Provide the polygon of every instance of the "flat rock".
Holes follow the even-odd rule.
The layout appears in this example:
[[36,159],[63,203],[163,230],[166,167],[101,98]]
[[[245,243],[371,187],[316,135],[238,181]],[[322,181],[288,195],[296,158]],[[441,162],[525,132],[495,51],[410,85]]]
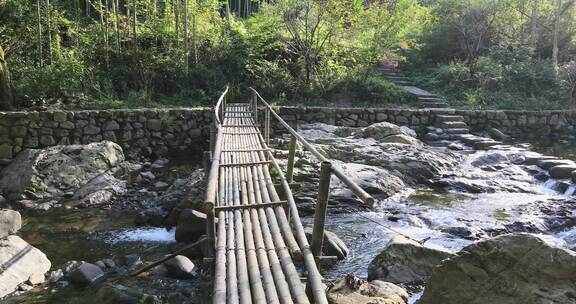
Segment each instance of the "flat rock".
[[22,225],[22,221],[20,213],[16,211],[7,209],[0,209],[0,238],[5,236],[14,234],[18,232]]
[[464,248],[453,257],[445,260],[432,271],[424,292],[419,304],[476,304],[493,303],[504,304],[527,303],[543,304],[556,303],[574,303],[576,296],[576,252],[559,247],[547,238],[530,234],[520,233],[499,236],[495,238],[475,243]]
[[576,164],[574,165],[564,164],[566,165],[558,165],[550,168],[549,172],[551,177],[559,179],[571,178],[574,171],[575,173],[576,171]]
[[11,235],[0,239],[0,265],[2,265],[2,271],[0,271],[0,298],[16,290],[19,284],[27,281],[30,277],[39,273],[43,274],[50,270],[51,264],[44,253],[29,244],[18,236]]
[[428,246],[424,246],[414,241],[401,236],[396,236],[387,244],[383,251],[374,258],[368,267],[368,280],[381,280],[396,283],[419,283],[425,280],[435,266],[445,259],[453,256],[453,253],[447,251],[440,248],[433,248]]

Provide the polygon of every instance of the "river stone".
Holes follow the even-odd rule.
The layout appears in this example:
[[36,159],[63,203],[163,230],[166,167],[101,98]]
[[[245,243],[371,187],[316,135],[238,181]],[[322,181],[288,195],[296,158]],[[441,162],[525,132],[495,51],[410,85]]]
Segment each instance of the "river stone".
[[196,274],[196,267],[192,261],[186,257],[182,255],[178,255],[168,260],[164,263],[165,268],[166,266],[167,273],[169,277],[184,279],[194,277]]
[[22,194],[31,193],[36,197],[45,197],[60,196],[66,192],[75,190],[93,178],[118,164],[124,160],[124,155],[120,146],[112,142],[104,141],[85,145],[75,145],[55,146],[43,149],[29,149],[22,152],[6,167],[0,173],[0,187],[7,198],[13,200],[22,199]]
[[403,134],[395,134],[397,135],[392,135],[384,138],[380,142],[391,143],[405,144],[412,145],[422,145],[423,143],[419,140],[414,137]]
[[538,161],[537,166],[545,170],[548,170],[553,167],[560,165],[576,165],[573,161],[560,159],[547,159]]
[[[336,256],[340,260],[345,259],[349,252],[349,250],[345,243],[334,233],[324,229],[324,236],[322,250],[323,255],[328,256]],[[304,231],[309,242],[312,240],[313,227],[304,227]]]
[[34,286],[43,283],[45,280],[45,274],[43,273],[33,273],[28,279],[26,283],[32,286]]
[[198,211],[190,209],[185,209],[181,211],[176,228],[175,237],[177,242],[193,242],[197,240],[205,233],[206,229],[206,215]]
[[367,282],[351,274],[350,274],[335,283],[327,292],[327,296],[329,303],[336,304],[404,304],[406,303],[402,296],[406,296],[406,291],[398,293],[396,291],[389,288],[383,288],[378,285]]
[[204,191],[203,192],[204,175],[203,170],[196,170],[191,175],[184,179],[176,179],[173,183],[158,199],[158,204],[164,208],[169,210],[172,209],[182,202],[188,205],[184,207],[190,208],[197,204],[202,203]]
[[426,285],[420,304],[459,304],[464,303],[471,304],[492,303],[505,304],[528,303],[540,304],[561,303],[574,303],[576,296],[576,252],[559,247],[548,239],[540,236],[522,233],[499,236],[495,238],[475,243],[464,248],[455,256],[442,262],[439,266],[434,269]]
[[5,236],[14,234],[18,232],[22,225],[22,221],[20,213],[16,211],[7,209],[0,209],[0,238]]
[[162,303],[156,296],[149,295],[132,288],[121,285],[114,285],[108,283],[98,290],[97,295],[98,303],[115,304],[151,304]]
[[0,264],[2,267],[0,273],[0,298],[16,290],[19,284],[25,282],[33,275],[37,273],[43,274],[50,270],[51,264],[44,253],[29,244],[18,236],[12,235],[0,239]]
[[68,275],[72,283],[79,285],[84,286],[88,285],[94,282],[103,276],[104,276],[104,272],[96,265],[87,262],[83,262],[76,268],[71,272]]
[[573,172],[576,172],[576,165],[558,165],[551,168],[550,168],[549,172],[551,177],[559,179],[571,178]]
[[388,281],[394,283],[419,283],[424,281],[428,276],[434,267],[443,260],[452,256],[452,253],[440,248],[434,248],[417,243],[416,241],[410,240],[402,236],[396,236],[387,244],[383,251],[374,258],[368,267],[368,280],[379,280]]

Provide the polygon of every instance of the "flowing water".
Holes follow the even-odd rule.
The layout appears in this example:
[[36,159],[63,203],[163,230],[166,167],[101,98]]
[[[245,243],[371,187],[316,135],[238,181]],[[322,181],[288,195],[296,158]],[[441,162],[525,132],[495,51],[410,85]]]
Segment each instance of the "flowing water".
[[[576,247],[576,228],[572,226],[548,231],[546,218],[538,209],[542,202],[565,199],[576,192],[575,185],[569,185],[563,194],[553,190],[560,181],[552,180],[541,182],[516,165],[510,164],[493,171],[477,168],[470,163],[485,156],[489,152],[481,151],[467,156],[452,179],[456,183],[474,183],[494,190],[477,193],[471,193],[456,187],[445,189],[416,186],[385,200],[380,201],[374,209],[368,211],[351,207],[345,212],[330,213],[327,218],[327,229],[339,235],[349,247],[350,253],[346,259],[321,269],[327,280],[335,280],[350,272],[366,279],[368,265],[396,234],[387,227],[418,240],[426,239],[426,245],[442,247],[456,252],[474,241],[511,230],[518,225],[532,227],[555,237],[559,243],[569,247]],[[80,210],[60,208],[37,214],[24,214],[25,223],[21,233],[23,238],[46,254],[52,262],[52,269],[57,269],[70,260],[82,260],[93,262],[110,257],[117,261],[127,254],[138,254],[148,261],[157,259],[169,252],[174,244],[174,232],[162,228],[134,227],[133,222],[136,211],[122,210],[84,209]],[[49,288],[37,291],[31,296],[11,298],[7,303],[94,303],[99,284],[85,289],[70,287],[58,290]],[[200,303],[206,302],[207,287],[201,278],[186,282],[161,278],[135,278],[121,282],[127,285],[145,289],[152,293],[168,294],[176,288],[188,290],[188,294]],[[170,166],[159,177],[168,182],[190,173],[196,164]],[[554,150],[558,155],[569,156],[576,160],[576,147],[566,146],[567,151]],[[304,224],[312,224],[312,216],[304,216]],[[420,293],[414,293],[411,304],[419,297]]]

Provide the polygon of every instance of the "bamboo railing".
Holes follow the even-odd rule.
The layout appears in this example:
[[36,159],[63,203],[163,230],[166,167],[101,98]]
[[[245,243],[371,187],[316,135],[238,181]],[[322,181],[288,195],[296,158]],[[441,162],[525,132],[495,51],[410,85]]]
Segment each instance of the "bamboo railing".
[[[330,178],[332,173],[341,179],[364,202],[373,203],[373,199],[326,159],[281,119],[256,91],[250,103],[230,104],[226,102],[227,88],[216,102],[211,133],[211,151],[206,186],[205,207],[207,214],[207,228],[208,254],[215,262],[213,273],[214,286],[213,303],[327,303],[324,286],[315,259],[320,257],[323,237]],[[312,248],[308,243],[290,187],[292,179],[296,144],[297,140],[317,157],[322,160],[321,181],[317,211],[315,216]],[[290,147],[287,177],[282,172],[268,145],[270,137],[270,119],[272,115],[294,135]],[[270,173],[270,166],[276,168],[285,200],[281,200]],[[303,286],[294,261],[302,260],[308,280],[306,290]],[[258,100],[265,105],[264,122],[264,135],[258,127]]]

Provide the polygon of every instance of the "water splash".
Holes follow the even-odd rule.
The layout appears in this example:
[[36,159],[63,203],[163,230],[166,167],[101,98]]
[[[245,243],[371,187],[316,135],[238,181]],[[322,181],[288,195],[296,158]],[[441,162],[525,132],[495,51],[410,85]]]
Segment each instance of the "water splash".
[[564,194],[566,197],[570,197],[574,195],[576,192],[576,186],[572,185],[570,185],[567,190],[566,190]]
[[128,229],[112,232],[111,233],[110,237],[106,239],[106,242],[113,244],[124,242],[149,242],[166,243],[170,243],[175,242],[175,228],[168,230],[164,228],[152,227],[141,227],[143,228]]

